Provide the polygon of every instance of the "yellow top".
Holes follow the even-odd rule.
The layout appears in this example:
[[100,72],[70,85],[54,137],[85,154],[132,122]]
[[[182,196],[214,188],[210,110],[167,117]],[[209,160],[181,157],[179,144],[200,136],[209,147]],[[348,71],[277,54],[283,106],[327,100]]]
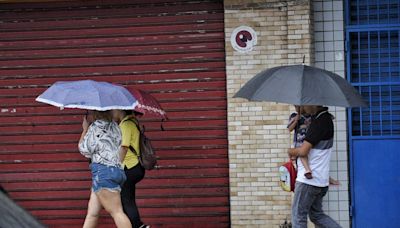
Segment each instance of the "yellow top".
[[[126,116],[121,122],[119,126],[120,126],[121,131],[122,135],[122,142],[121,146],[123,146],[128,147],[128,151],[124,159],[123,164],[129,169],[137,165],[139,162],[136,152],[140,154],[139,142],[140,134],[139,130],[136,125],[137,121],[134,117],[130,116]],[[129,146],[133,147],[135,151],[130,151]]]

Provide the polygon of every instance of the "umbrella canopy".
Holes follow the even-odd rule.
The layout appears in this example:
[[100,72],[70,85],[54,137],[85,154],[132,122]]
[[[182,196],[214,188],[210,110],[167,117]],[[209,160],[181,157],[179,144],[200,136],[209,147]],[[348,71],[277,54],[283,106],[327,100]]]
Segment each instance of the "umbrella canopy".
[[297,105],[319,105],[349,107],[365,107],[367,105],[355,88],[344,79],[335,73],[314,67],[303,65],[290,65],[271,68],[259,73],[246,83],[233,97],[238,97],[245,98],[251,101],[270,101],[279,102]]
[[167,119],[166,113],[162,108],[158,101],[157,101],[155,97],[144,91],[139,89],[137,89],[131,88],[133,89],[129,89],[129,90],[135,98],[137,101],[137,105],[133,110],[144,114],[145,115],[149,114],[150,115],[156,116],[165,119]]
[[60,81],[55,83],[35,99],[37,101],[63,108],[75,108],[93,110],[103,111],[115,109],[130,110],[135,108],[137,104],[136,100],[128,90],[123,87],[106,82],[99,82],[91,80],[82,80],[78,81]]

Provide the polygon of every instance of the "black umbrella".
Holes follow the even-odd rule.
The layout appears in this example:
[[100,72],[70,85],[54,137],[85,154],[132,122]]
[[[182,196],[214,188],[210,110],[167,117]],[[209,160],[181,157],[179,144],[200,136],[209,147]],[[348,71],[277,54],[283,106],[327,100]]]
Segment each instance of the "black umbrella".
[[251,101],[270,101],[279,102],[297,105],[319,105],[349,107],[365,107],[367,105],[355,88],[344,79],[335,73],[314,67],[303,65],[290,65],[271,68],[259,73],[246,83],[233,97],[238,97],[245,98]]

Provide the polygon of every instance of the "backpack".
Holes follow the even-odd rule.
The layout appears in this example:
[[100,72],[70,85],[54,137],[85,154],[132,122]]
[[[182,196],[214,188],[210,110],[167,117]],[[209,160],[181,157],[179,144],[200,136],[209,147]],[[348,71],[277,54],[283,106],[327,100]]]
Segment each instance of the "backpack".
[[293,161],[290,160],[279,167],[280,183],[280,185],[284,191],[291,192],[291,191],[294,192],[296,179],[297,177],[297,171],[294,165],[293,166]]
[[154,148],[151,144],[150,139],[145,136],[144,131],[146,130],[140,128],[139,123],[130,119],[129,120],[133,122],[134,122],[138,129],[140,133],[139,144],[140,151],[140,155],[136,152],[134,148],[130,145],[129,148],[132,152],[135,152],[142,167],[147,170],[151,170],[157,167],[157,160]]

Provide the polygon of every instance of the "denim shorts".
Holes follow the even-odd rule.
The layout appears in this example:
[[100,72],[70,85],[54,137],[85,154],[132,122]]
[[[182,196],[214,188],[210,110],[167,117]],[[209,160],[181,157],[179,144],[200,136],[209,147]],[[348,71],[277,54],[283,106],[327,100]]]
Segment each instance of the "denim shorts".
[[109,166],[97,163],[92,163],[90,166],[92,174],[92,190],[93,192],[97,192],[103,189],[106,189],[110,191],[121,191],[121,188],[122,184],[126,181],[126,176],[124,172],[124,170],[114,166]]

